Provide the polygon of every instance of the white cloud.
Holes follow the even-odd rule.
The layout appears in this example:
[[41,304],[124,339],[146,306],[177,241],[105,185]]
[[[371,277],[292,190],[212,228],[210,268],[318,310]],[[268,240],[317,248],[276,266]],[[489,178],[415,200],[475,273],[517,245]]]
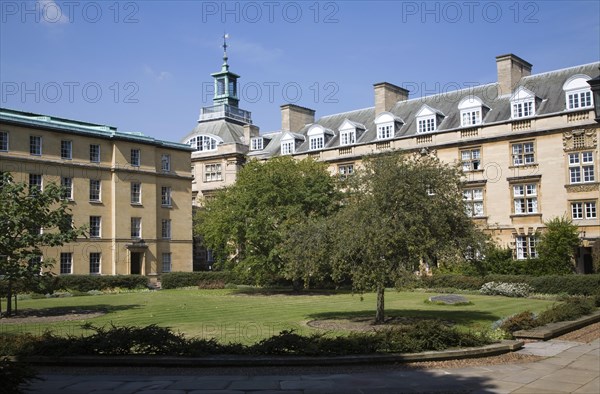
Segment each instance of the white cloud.
[[166,71],[156,71],[148,65],[144,65],[143,68],[145,74],[156,81],[160,82],[163,81],[171,79],[173,75],[170,72]]
[[41,20],[46,24],[52,25],[57,24],[64,24],[69,23],[70,19],[65,13],[65,10],[58,4],[53,0],[37,0],[36,4],[36,8],[39,9]]

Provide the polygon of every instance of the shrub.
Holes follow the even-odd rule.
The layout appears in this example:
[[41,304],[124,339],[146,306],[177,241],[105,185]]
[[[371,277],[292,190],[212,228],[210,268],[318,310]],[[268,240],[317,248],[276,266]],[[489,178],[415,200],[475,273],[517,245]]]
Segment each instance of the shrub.
[[56,288],[68,290],[73,290],[78,292],[85,293],[94,290],[102,290],[114,288],[136,289],[141,288],[146,288],[148,283],[148,278],[144,276],[136,275],[97,276],[95,275],[66,275],[60,276]]
[[527,297],[531,293],[533,289],[528,285],[524,283],[515,283],[493,282],[487,282],[481,287],[480,292],[486,295],[500,295],[510,297]]
[[575,298],[571,298],[562,303],[555,304],[550,308],[539,314],[538,321],[539,325],[543,325],[555,322],[572,320],[591,313],[595,308],[594,300],[586,298],[577,297]]
[[452,288],[462,290],[479,290],[485,282],[525,283],[532,287],[536,293],[553,294],[583,295],[588,296],[595,294],[600,287],[600,274],[591,274],[589,275],[560,275],[542,276],[520,275],[488,275],[484,277],[476,277],[460,275],[435,275],[428,277],[423,277],[419,279],[419,285],[424,288],[434,289],[443,288]]
[[232,273],[228,271],[207,271],[205,272],[175,272],[163,274],[161,277],[161,287],[164,289],[171,289],[185,287],[216,288],[224,288],[226,283],[232,283],[234,280]]
[[506,332],[511,333],[521,330],[525,330],[533,328],[539,325],[536,320],[536,316],[530,311],[526,311],[513,315],[503,320],[499,326],[499,328]]
[[222,344],[213,339],[185,338],[182,334],[174,333],[168,328],[152,325],[144,327],[117,326],[111,325],[107,328],[84,325],[95,333],[88,336],[73,336],[61,337],[48,332],[38,337],[29,334],[7,335],[0,339],[6,339],[7,344],[0,348],[6,354],[29,356],[109,355],[145,354],[181,356],[199,356],[209,354],[239,354],[262,355],[269,354],[286,355],[338,355],[395,352],[414,352],[445,349],[460,346],[479,346],[493,342],[488,337],[469,332],[465,333],[438,321],[424,321],[416,323],[372,332],[353,333],[347,336],[328,337],[322,334],[300,335],[291,330],[285,331],[250,346],[246,346],[238,343]]

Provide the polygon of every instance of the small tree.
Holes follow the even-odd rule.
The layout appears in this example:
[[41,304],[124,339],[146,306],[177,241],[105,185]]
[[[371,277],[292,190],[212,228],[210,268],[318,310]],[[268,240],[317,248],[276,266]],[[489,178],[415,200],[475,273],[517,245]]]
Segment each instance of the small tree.
[[540,265],[543,270],[542,274],[568,274],[575,272],[574,255],[576,248],[580,245],[579,232],[578,227],[573,224],[571,220],[564,217],[557,217],[550,220],[545,223],[546,229],[540,236],[537,248],[539,253]]
[[7,316],[12,315],[12,298],[15,282],[19,280],[27,280],[41,274],[42,269],[51,267],[51,261],[41,261],[42,252],[41,247],[48,246],[52,247],[71,242],[84,233],[84,228],[75,229],[72,225],[72,220],[67,202],[62,197],[62,188],[55,184],[49,184],[43,191],[36,187],[31,189],[26,183],[14,183],[9,173],[2,173],[0,181],[0,277],[6,282],[7,300]]
[[298,161],[284,155],[265,162],[255,160],[248,162],[239,173],[235,184],[221,191],[212,199],[208,201],[204,210],[199,210],[196,219],[195,234],[202,236],[207,247],[213,250],[225,267],[234,269],[239,276],[257,284],[268,284],[282,278],[283,263],[281,246],[286,228],[296,223],[301,223],[307,218],[325,216],[335,208],[336,195],[335,180],[331,177],[324,164],[309,160]]

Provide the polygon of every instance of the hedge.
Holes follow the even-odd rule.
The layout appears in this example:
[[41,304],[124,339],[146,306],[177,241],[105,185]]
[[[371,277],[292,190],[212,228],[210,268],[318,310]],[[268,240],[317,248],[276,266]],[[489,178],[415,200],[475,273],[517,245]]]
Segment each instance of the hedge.
[[131,289],[144,288],[148,287],[148,278],[144,276],[136,275],[97,276],[95,275],[66,275],[62,276],[58,276],[58,282],[55,288],[67,290],[74,290],[82,292],[86,292],[92,290],[103,290],[113,288]]
[[414,285],[431,289],[442,288],[452,288],[464,290],[479,290],[484,283],[489,282],[524,283],[532,287],[536,293],[551,294],[585,295],[586,296],[594,295],[600,287],[600,274],[582,275],[554,275],[542,276],[520,275],[488,275],[484,277],[457,275],[436,275],[420,278]]
[[203,272],[175,272],[163,274],[161,277],[161,287],[164,289],[171,289],[183,287],[217,288],[224,288],[227,283],[233,282],[234,275],[228,271],[207,271]]

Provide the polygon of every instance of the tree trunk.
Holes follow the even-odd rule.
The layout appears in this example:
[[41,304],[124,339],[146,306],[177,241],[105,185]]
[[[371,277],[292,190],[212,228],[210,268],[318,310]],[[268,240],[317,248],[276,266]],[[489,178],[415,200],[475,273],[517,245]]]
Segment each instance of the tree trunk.
[[7,286],[7,299],[6,312],[6,316],[9,317],[12,315],[12,283],[9,279]]
[[377,304],[375,322],[377,324],[382,324],[384,321],[384,286],[378,286],[377,289]]
[[15,292],[14,297],[14,315],[17,315],[18,313],[17,300],[18,292]]

